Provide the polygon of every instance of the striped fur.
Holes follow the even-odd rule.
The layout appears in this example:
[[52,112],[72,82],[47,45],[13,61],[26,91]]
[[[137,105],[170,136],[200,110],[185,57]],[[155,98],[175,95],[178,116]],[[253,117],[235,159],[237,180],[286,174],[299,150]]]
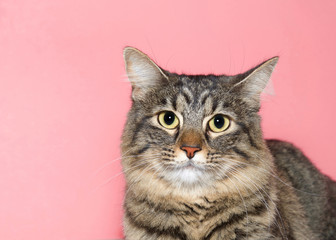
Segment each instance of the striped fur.
[[[127,72],[133,88],[132,96],[133,102],[122,137],[123,168],[126,179],[126,187],[124,227],[126,240],[178,240],[251,239],[331,239],[336,231],[335,208],[335,198],[329,197],[336,192],[335,183],[319,173],[303,155],[294,146],[281,142],[271,141],[267,142],[263,139],[260,126],[259,107],[259,97],[268,80],[277,60],[272,59],[245,73],[236,76],[196,75],[177,75],[164,70],[159,67],[143,53],[133,48],[126,48],[124,54]],[[213,115],[221,113],[231,118],[231,124],[227,131],[216,133],[210,132],[208,122]],[[158,122],[158,114],[163,111],[173,111],[179,119],[179,128],[172,130],[164,129]],[[197,145],[200,149],[190,161],[181,147],[185,145]],[[303,173],[300,179],[296,179],[296,172],[291,167],[299,162]],[[311,211],[311,201],[315,204],[324,203],[318,207],[319,211]],[[324,189],[314,189],[313,184]],[[185,167],[186,161],[192,164]],[[321,223],[316,227],[318,219]]]

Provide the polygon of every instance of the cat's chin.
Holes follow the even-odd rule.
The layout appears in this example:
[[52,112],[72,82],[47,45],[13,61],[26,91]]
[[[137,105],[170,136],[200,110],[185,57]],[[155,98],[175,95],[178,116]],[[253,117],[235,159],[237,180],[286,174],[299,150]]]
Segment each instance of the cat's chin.
[[208,178],[208,174],[206,172],[204,167],[197,164],[195,164],[191,162],[187,162],[176,167],[168,172],[166,177],[168,177],[170,181],[177,183],[180,185],[182,184],[191,185],[204,182],[204,180]]

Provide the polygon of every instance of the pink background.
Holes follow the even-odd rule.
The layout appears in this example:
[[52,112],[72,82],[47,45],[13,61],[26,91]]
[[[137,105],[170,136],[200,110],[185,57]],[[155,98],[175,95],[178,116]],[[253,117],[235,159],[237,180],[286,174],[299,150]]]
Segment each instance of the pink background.
[[147,53],[163,67],[172,71],[190,73],[239,73],[272,56],[279,55],[280,60],[272,79],[275,91],[275,96],[265,96],[262,111],[265,137],[278,138],[297,143],[322,171],[336,179],[336,123],[335,97],[336,82],[335,73],[336,39],[336,1],[292,0],[275,1],[265,0],[254,0],[182,1],[178,0],[166,1],[90,1],[68,0],[60,1],[32,0],[28,1],[0,0],[0,220],[0,239],[109,239],[122,237],[122,206],[124,182],[118,158],[121,133],[130,104],[130,84],[126,81],[121,50],[127,45],[135,46]]

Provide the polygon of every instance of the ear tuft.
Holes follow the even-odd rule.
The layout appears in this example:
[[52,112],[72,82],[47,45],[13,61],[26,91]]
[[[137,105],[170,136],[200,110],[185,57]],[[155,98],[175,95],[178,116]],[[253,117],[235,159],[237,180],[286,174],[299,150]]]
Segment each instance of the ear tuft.
[[278,57],[274,57],[264,62],[248,71],[244,74],[243,73],[244,78],[233,86],[233,88],[239,86],[241,86],[243,93],[245,97],[258,102],[260,101],[260,95],[265,88],[277,63],[279,58]]
[[137,49],[132,47],[126,47],[123,52],[125,64],[126,72],[129,79],[133,87],[132,98],[140,98],[150,89],[155,86],[159,84],[162,78],[169,79],[159,66],[155,64],[153,60],[151,60],[148,56]]

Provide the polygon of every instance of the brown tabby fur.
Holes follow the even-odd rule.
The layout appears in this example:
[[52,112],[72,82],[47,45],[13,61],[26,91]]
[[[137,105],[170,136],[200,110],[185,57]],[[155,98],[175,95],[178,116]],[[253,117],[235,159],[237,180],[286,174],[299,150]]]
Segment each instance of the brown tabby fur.
[[[260,107],[259,98],[269,78],[278,59],[273,58],[243,74],[234,76],[196,75],[178,75],[162,69],[139,50],[129,47],[124,50],[126,70],[133,87],[132,96],[133,104],[128,116],[122,139],[122,161],[126,182],[124,232],[127,240],[166,240],[263,239],[336,239],[336,184],[326,176],[322,175],[299,150],[291,144],[275,140],[264,141],[262,134],[258,112]],[[229,129],[219,134],[210,133],[207,122],[218,112],[230,117],[231,123]],[[174,111],[181,122],[176,130],[167,130],[159,124],[157,116],[161,111]],[[199,146],[201,149],[191,161],[191,167],[183,167],[188,159],[181,146]]]

